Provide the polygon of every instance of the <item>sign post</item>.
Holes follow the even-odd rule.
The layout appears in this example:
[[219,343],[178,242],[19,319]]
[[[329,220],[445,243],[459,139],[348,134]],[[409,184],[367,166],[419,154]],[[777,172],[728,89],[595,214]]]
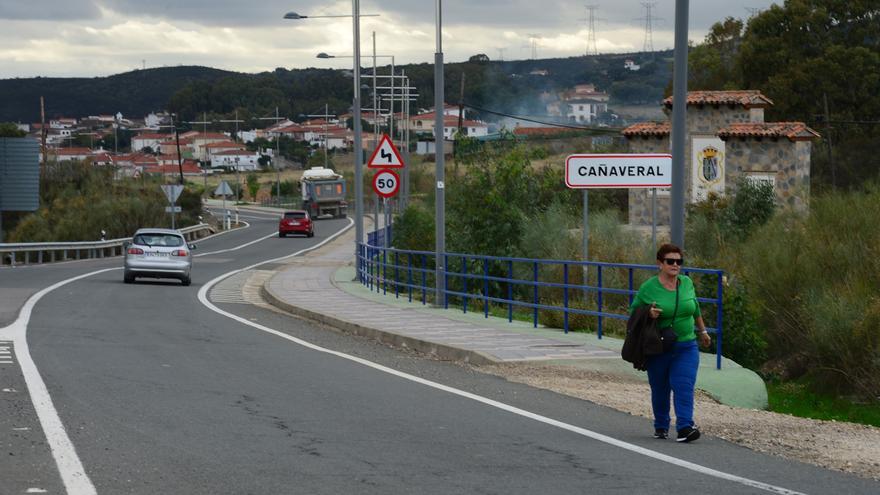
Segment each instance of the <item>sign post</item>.
[[179,184],[167,185],[160,185],[169,202],[169,207],[166,208],[166,212],[170,212],[172,221],[171,229],[175,229],[175,213],[181,211],[180,207],[175,206],[176,202],[183,190],[184,186]]
[[[588,247],[588,204],[587,189],[625,188],[629,189],[636,188],[647,189],[666,188],[672,186],[672,155],[668,154],[577,154],[567,157],[565,167],[565,182],[568,188],[584,189],[584,226],[583,257],[586,262],[589,258]],[[656,224],[656,216],[653,222]]]
[[214,195],[223,195],[223,203],[224,217],[223,221],[224,229],[227,230],[231,229],[229,218],[229,212],[226,208],[226,195],[232,195],[233,193],[229,185],[226,181],[222,181],[215,190]]

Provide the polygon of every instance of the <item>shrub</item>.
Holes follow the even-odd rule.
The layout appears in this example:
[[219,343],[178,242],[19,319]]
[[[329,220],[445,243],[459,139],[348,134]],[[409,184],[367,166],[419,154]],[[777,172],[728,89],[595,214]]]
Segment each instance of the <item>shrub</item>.
[[779,215],[757,231],[742,247],[742,270],[756,301],[760,301],[759,320],[766,330],[769,358],[782,358],[802,354],[807,370],[820,375],[825,384],[875,398],[880,392],[880,382],[867,380],[863,377],[880,374],[880,363],[877,359],[877,341],[880,337],[876,296],[880,288],[880,231],[875,224],[880,215],[880,190],[870,186],[866,192],[833,194],[813,198],[809,216],[802,217],[791,214]]
[[434,214],[419,205],[409,205],[400,216],[395,219],[393,227],[393,243],[396,248],[407,250],[426,251],[433,251],[435,247],[435,233]]

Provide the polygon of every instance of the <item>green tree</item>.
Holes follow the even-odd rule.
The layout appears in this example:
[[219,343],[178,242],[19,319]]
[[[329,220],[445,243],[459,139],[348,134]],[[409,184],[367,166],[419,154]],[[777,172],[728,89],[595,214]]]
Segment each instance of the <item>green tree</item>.
[[23,137],[27,135],[27,133],[21,130],[13,123],[0,123],[0,137]]

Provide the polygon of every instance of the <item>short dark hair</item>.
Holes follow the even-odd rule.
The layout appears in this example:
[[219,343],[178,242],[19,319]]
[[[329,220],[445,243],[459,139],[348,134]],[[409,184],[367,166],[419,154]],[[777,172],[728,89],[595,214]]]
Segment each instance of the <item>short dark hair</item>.
[[656,257],[657,261],[662,261],[666,256],[668,254],[673,253],[677,253],[683,257],[683,253],[681,248],[674,244],[666,243],[661,245],[657,252]]

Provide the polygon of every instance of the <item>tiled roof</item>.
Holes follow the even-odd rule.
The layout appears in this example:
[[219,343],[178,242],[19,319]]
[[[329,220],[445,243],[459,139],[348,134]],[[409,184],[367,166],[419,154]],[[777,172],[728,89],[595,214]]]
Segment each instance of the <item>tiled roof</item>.
[[821,136],[818,133],[810,128],[805,124],[801,122],[772,122],[770,123],[737,123],[731,124],[727,127],[718,131],[717,135],[723,139],[734,137],[750,137],[787,138],[793,141],[813,140]]
[[575,129],[568,128],[556,127],[520,127],[513,128],[513,134],[519,136],[551,136],[571,132]]
[[213,153],[214,156],[253,156],[257,155],[257,151],[237,150],[230,150],[226,151],[218,152]]
[[643,122],[631,125],[623,130],[622,134],[627,137],[636,136],[647,136],[662,137],[670,134],[670,122],[655,122]]
[[[749,108],[765,108],[773,105],[772,101],[757,90],[737,90],[735,91],[692,91],[688,92],[687,101],[687,105],[739,105]],[[673,98],[669,97],[664,100],[664,106],[671,108],[673,105]]]
[[145,133],[141,134],[138,134],[131,139],[135,139],[146,140],[146,139],[153,140],[158,140],[169,139],[173,137],[171,134],[149,133]]
[[68,148],[59,148],[54,151],[58,155],[92,155],[92,149],[85,147],[70,147]]
[[240,149],[244,148],[244,145],[232,142],[227,141],[223,142],[210,143],[204,146],[205,148],[212,149],[222,149],[226,148],[233,149]]

